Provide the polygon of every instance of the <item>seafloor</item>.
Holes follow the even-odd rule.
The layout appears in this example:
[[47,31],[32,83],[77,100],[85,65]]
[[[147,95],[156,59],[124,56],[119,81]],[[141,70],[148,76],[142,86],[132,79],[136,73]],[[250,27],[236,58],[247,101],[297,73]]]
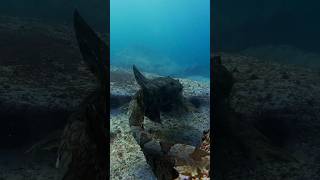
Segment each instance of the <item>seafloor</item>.
[[0,179],[7,180],[51,180],[56,179],[57,171],[55,168],[56,152],[55,146],[57,141],[53,144],[49,143],[44,149],[27,153],[26,151],[35,143],[51,135],[58,129],[62,129],[70,113],[75,110],[84,97],[94,89],[95,78],[90,74],[81,58],[73,33],[72,26],[55,24],[48,24],[42,21],[35,19],[28,19],[12,17],[0,17],[0,111],[0,118],[1,122],[0,131]]
[[[253,125],[269,139],[272,145],[281,148],[297,160],[294,162],[286,162],[276,159],[267,160],[259,164],[250,164],[247,157],[237,151],[236,143],[225,140],[221,154],[225,154],[226,159],[221,159],[219,164],[224,167],[216,167],[215,171],[218,179],[242,179],[246,180],[263,179],[299,180],[304,179],[313,180],[320,179],[320,163],[319,159],[320,145],[320,117],[320,75],[318,70],[304,67],[300,65],[277,63],[271,58],[255,58],[242,54],[235,54],[221,53],[223,63],[235,78],[235,83],[231,94],[230,101],[231,106],[241,119]],[[213,156],[216,157],[218,153],[213,143]]]
[[[134,94],[139,88],[134,79],[133,75],[130,71],[118,68],[111,68],[111,95],[114,101],[121,99],[123,103],[116,103],[110,102],[119,106],[113,106],[111,112],[111,179],[156,179],[145,159],[140,147],[136,142],[131,133],[129,125],[129,118],[127,113],[128,103],[129,102],[120,97],[133,96]],[[190,144],[195,146],[200,144],[203,132],[209,129],[210,125],[209,108],[209,82],[199,82],[186,79],[178,79],[184,86],[183,93],[185,97],[196,100],[198,107],[196,111],[194,112],[179,114],[172,113],[166,114],[160,114],[163,122],[162,125],[152,122],[145,117],[145,127],[147,131],[162,139],[176,143]],[[152,74],[147,74],[147,77],[152,78],[157,76]]]
[[[74,111],[84,97],[92,91],[95,85],[94,77],[88,72],[85,65],[82,61],[71,27],[63,25],[49,25],[38,20],[23,19],[8,17],[0,17],[0,112],[1,118],[0,135],[0,179],[17,180],[50,180],[55,178],[56,170],[54,166],[56,156],[54,150],[46,149],[29,154],[24,153],[30,146],[57,129],[61,129],[65,123],[66,118]],[[251,58],[247,55],[224,53],[222,57],[223,62],[234,75],[236,80],[230,102],[235,111],[241,115],[243,119],[254,124],[271,139],[274,144],[283,148],[295,157],[298,161],[294,164],[271,162],[255,170],[246,164],[246,160],[236,150],[231,142],[225,142],[227,149],[223,149],[229,158],[223,160],[227,170],[223,177],[230,179],[267,179],[299,180],[303,179],[314,180],[320,179],[320,130],[320,78],[319,71],[286,64],[279,64],[270,59]],[[140,179],[144,177],[154,178],[151,171],[145,161],[142,153],[129,132],[126,104],[138,88],[130,71],[113,68],[111,75],[111,104],[112,108],[111,115],[111,170],[113,179]],[[199,134],[200,129],[208,127],[206,106],[200,106],[199,112],[171,119],[171,115],[164,116],[170,126],[180,124],[179,129],[166,131],[166,126],[157,126],[146,120],[149,127],[162,130],[157,132],[166,139],[164,132],[181,133],[181,140],[193,140],[199,138],[182,139],[190,132],[195,135]],[[206,96],[199,102],[207,104],[208,83],[180,79],[185,86],[185,96]],[[213,143],[211,152],[215,158],[215,147]],[[196,129],[190,130],[190,125]]]
[[[84,97],[94,90],[96,81],[88,71],[80,55],[71,26],[67,25],[48,24],[36,19],[25,19],[9,17],[0,17],[0,53],[1,57],[0,66],[0,92],[1,132],[0,140],[0,179],[25,180],[36,180],[57,179],[55,166],[57,141],[49,142],[41,148],[28,153],[27,150],[36,143],[49,137],[58,137],[55,133],[57,129],[62,129],[68,117],[78,106]],[[140,149],[129,132],[128,119],[126,112],[126,105],[138,88],[130,71],[114,68],[111,72],[111,99],[111,126],[112,130],[111,137],[112,141],[111,172],[113,179],[140,179],[144,177],[153,177]],[[171,124],[180,124],[179,129],[168,130],[163,127],[154,126],[158,135],[167,138],[165,133],[156,128],[162,128],[169,134],[178,131],[181,135],[178,140],[191,140],[196,144],[201,137],[202,130],[207,129],[209,124],[208,109],[199,108],[199,112],[183,117],[183,120],[175,117]],[[208,104],[209,90],[208,83],[199,83],[189,80],[180,80],[185,86],[185,94],[189,96],[199,96],[199,103]],[[188,134],[182,131],[190,127],[190,117],[200,119],[197,125],[198,129],[190,129],[191,134],[195,137],[183,139]],[[163,118],[170,121],[171,115]]]

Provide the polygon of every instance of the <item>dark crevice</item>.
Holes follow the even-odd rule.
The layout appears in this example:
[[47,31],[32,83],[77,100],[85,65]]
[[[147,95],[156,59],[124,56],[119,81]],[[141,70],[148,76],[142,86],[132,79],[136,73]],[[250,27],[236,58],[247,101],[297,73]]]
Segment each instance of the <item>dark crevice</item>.
[[43,107],[32,107],[27,105],[20,107],[11,107],[10,109],[6,108],[0,108],[1,119],[0,134],[0,148],[19,148],[39,140],[47,136],[51,132],[55,130],[60,129],[65,125],[67,117],[69,116],[70,112],[62,109],[47,109]]

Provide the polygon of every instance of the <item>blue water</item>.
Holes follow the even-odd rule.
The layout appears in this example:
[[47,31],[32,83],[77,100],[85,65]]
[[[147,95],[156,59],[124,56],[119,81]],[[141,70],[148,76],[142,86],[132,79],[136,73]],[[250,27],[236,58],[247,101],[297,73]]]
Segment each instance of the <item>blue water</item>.
[[214,29],[213,47],[218,51],[239,51],[248,48],[269,45],[275,46],[282,45],[287,45],[308,51],[319,53],[320,49],[319,43],[320,39],[320,25],[319,21],[320,13],[319,9],[320,5],[320,1],[316,0],[259,0],[244,0],[240,1],[228,0],[215,0],[212,4],[212,9],[213,15],[212,22]]
[[209,77],[210,41],[210,0],[115,0],[110,0],[110,40],[111,66],[118,66],[128,68],[135,64],[141,69],[145,71],[162,75],[181,76]]
[[95,31],[98,31],[104,34],[107,32],[108,24],[109,20],[108,13],[109,8],[107,0],[49,0],[0,0],[0,16],[11,16],[27,18],[34,18],[38,19],[47,23],[52,23],[65,24],[72,25],[73,20],[72,16],[74,9],[77,9]]

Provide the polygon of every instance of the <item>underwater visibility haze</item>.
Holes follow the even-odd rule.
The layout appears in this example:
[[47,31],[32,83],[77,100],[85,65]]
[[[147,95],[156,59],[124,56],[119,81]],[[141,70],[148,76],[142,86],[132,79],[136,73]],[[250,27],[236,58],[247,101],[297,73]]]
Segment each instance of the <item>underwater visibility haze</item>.
[[143,71],[156,73],[162,75],[170,75],[174,77],[199,76],[209,78],[210,39],[210,0],[199,1],[193,0],[186,1],[182,0],[177,0],[173,1],[167,0],[158,1],[154,0],[138,0],[134,1],[126,0],[110,0],[110,38],[111,66],[115,66],[127,68],[131,68],[133,64],[138,65]]
[[[210,85],[209,81],[210,67],[210,1],[182,0],[110,0],[110,7],[110,108],[110,165],[110,179],[167,179],[200,178],[209,176],[210,162],[210,102]],[[201,152],[201,162],[195,162],[190,153],[198,153]],[[173,163],[181,160],[184,155],[187,160],[183,160],[179,163]],[[167,143],[170,147],[165,147]]]

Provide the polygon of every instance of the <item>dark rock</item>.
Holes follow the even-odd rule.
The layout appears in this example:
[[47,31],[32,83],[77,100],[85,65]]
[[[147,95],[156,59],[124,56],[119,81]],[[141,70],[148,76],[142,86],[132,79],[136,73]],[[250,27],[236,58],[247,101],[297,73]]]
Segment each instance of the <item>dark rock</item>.
[[285,72],[281,74],[281,78],[284,79],[289,79],[289,77],[288,73]]
[[294,136],[295,116],[291,113],[284,109],[282,110],[265,110],[257,115],[257,120],[255,121],[254,122],[257,129],[272,141],[273,144],[280,147],[284,147],[293,140]]
[[256,75],[254,74],[253,74],[248,78],[251,80],[256,80],[260,78]]

